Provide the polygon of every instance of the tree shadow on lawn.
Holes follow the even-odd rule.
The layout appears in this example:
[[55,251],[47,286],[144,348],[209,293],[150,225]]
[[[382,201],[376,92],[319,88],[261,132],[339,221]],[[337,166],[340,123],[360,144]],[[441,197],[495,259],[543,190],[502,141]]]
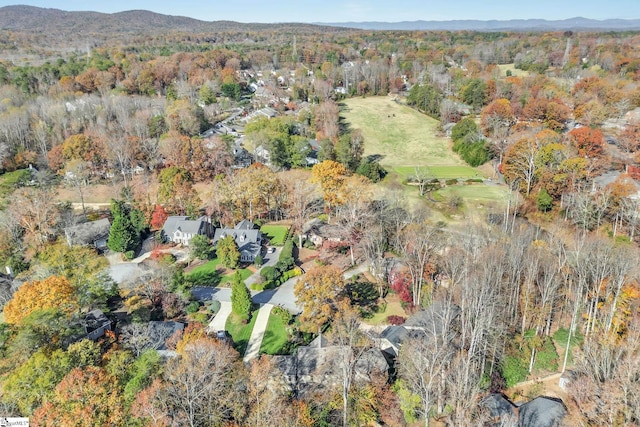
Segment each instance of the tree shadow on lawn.
[[365,281],[348,281],[345,287],[346,293],[353,305],[356,305],[367,311],[371,311],[376,308],[379,295],[375,287],[372,283]]
[[283,355],[288,354],[287,349],[288,340],[287,342],[286,338],[283,343],[281,335],[276,334],[271,331],[267,330],[264,334],[261,347],[261,352],[271,355]]
[[215,287],[219,285],[222,279],[222,276],[218,270],[214,271],[206,271],[191,273],[187,275],[187,279],[191,284],[191,286],[202,287]]

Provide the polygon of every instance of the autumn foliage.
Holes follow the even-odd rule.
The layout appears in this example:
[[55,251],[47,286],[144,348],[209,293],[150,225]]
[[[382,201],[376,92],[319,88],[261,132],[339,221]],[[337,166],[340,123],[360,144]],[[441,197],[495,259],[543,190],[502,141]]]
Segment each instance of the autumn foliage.
[[26,317],[34,311],[43,309],[56,308],[69,313],[76,309],[77,305],[76,297],[74,294],[74,289],[66,278],[62,276],[52,276],[48,278],[40,281],[28,282],[21,286],[4,308],[5,322],[14,324],[19,323]]

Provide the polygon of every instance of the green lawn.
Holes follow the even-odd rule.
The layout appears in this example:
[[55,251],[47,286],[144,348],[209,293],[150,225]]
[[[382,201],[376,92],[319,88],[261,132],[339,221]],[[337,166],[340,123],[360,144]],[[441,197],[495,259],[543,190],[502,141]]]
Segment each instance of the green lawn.
[[504,202],[508,196],[508,191],[506,186],[478,184],[448,186],[433,193],[437,196],[447,199],[454,194],[458,195],[467,201],[493,201]]
[[[252,271],[248,269],[239,269],[240,274],[243,281],[247,279],[248,277],[252,275]],[[233,280],[233,278],[234,274],[229,275],[223,276],[220,282],[221,285],[230,284]]]
[[386,308],[384,312],[375,313],[372,317],[365,320],[364,323],[372,325],[376,325],[387,324],[387,318],[392,315],[401,316],[407,318],[407,314],[401,306],[400,302],[396,299],[387,302]]
[[280,317],[271,313],[267,325],[261,347],[260,352],[265,353],[270,355],[283,354],[283,350],[288,341],[288,335],[286,330],[286,326]]
[[270,240],[270,244],[273,245],[280,246],[284,245],[285,239],[288,232],[288,227],[279,225],[263,225],[260,229],[263,235],[264,235]]
[[[482,173],[475,168],[468,166],[428,166],[421,168],[427,170],[427,173],[435,178],[442,179],[454,179],[458,178],[462,179],[483,177]],[[393,168],[394,171],[405,178],[409,177],[415,174],[415,167],[409,166],[398,166]]]
[[[221,273],[223,269],[218,258],[216,258],[196,267],[192,271],[187,274],[187,278],[196,286],[217,286],[222,284],[226,284],[232,281],[233,277],[233,274],[229,274],[224,276]],[[247,269],[240,269],[240,271],[243,281],[253,273]]]
[[463,161],[450,150],[450,140],[440,134],[438,121],[404,105],[397,103],[390,97],[368,97],[364,98],[351,98],[343,101],[344,106],[341,110],[341,116],[351,128],[361,130],[365,140],[364,155],[375,155],[380,156],[379,164],[390,168],[401,166],[445,165],[449,166],[464,165]]
[[31,179],[31,175],[28,169],[23,169],[10,172],[4,174],[0,175],[0,205],[4,206],[6,202],[6,198],[11,195],[15,189],[23,185]]
[[245,353],[258,313],[257,309],[251,313],[251,318],[249,323],[243,324],[239,317],[233,312],[228,318],[225,326],[227,331],[233,340],[234,346],[242,357]]

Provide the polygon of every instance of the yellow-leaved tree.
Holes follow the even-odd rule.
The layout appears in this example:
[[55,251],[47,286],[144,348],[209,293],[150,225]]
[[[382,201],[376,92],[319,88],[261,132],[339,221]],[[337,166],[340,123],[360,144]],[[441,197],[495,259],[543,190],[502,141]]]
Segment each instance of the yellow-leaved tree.
[[36,310],[55,308],[63,311],[69,313],[75,310],[78,305],[74,290],[66,277],[62,276],[51,276],[51,277],[38,281],[27,282],[21,286],[10,301],[5,305],[4,310],[5,322],[15,324],[19,323],[26,317]]

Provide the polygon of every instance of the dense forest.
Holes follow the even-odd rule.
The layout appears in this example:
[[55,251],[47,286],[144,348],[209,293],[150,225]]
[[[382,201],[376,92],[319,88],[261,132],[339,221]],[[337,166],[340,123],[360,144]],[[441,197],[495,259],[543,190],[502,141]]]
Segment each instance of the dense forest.
[[[640,302],[638,237],[640,198],[640,34],[573,32],[465,32],[369,31],[305,25],[219,23],[215,28],[187,19],[138,14],[82,17],[67,12],[13,8],[12,26],[0,25],[0,259],[5,274],[0,274],[0,416],[27,416],[34,425],[274,425],[423,425],[624,426],[640,424]],[[438,124],[437,136],[450,142],[446,154],[468,165],[476,176],[441,176],[428,164],[407,164],[405,176],[382,155],[369,155],[367,133],[344,120],[350,99],[381,97]],[[291,283],[295,307],[273,306],[259,356],[245,363],[261,292],[282,292]],[[229,234],[245,219],[272,240],[251,260]],[[220,239],[204,232],[179,245],[165,234],[172,217],[223,230]],[[486,208],[461,195],[439,196],[445,187],[498,188],[505,197]],[[202,293],[230,289],[231,314],[221,335],[208,326],[222,310],[219,301]],[[109,220],[103,246],[80,243],[70,231]],[[30,28],[34,16],[56,16],[38,29]],[[138,269],[115,278],[113,266]],[[265,261],[277,246],[277,263]],[[401,151],[409,144],[400,137],[396,143]]]

